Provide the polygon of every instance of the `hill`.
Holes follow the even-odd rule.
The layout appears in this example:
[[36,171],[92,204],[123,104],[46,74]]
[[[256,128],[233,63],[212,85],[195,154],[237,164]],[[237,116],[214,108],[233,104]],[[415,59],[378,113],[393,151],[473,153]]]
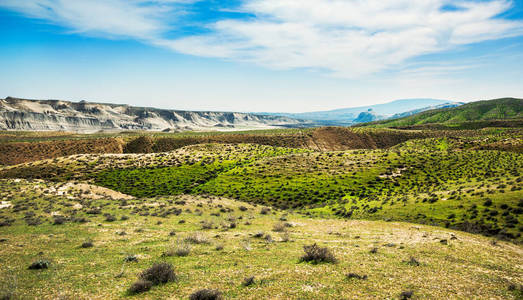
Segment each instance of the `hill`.
[[[406,130],[383,128],[363,128],[325,127],[302,129],[290,129],[220,132],[202,132],[158,133],[128,131],[113,133],[84,134],[61,132],[19,132],[9,131],[0,133],[0,165],[10,165],[77,154],[84,154],[103,153],[108,154],[165,152],[178,149],[186,146],[206,143],[237,144],[248,143],[253,144],[284,147],[306,149],[317,151],[336,151],[354,149],[373,149],[388,148],[409,140],[423,138],[452,138],[475,137],[484,135],[489,129],[484,127],[500,127],[499,120],[494,123],[481,124],[476,123],[477,128],[470,130]],[[503,142],[497,141],[473,145],[484,149],[523,152],[523,146],[517,140],[511,139]],[[508,131],[517,134],[519,129],[515,128]],[[521,129],[522,124],[511,123]],[[485,132],[477,131],[481,128],[485,128]]]
[[370,219],[404,221],[444,226],[521,241],[523,210],[521,183],[523,170],[523,153],[519,151],[499,151],[506,145],[522,150],[521,132],[499,131],[484,131],[472,136],[446,138],[412,139],[389,149],[334,151],[321,152],[312,150],[249,144],[226,145],[214,144],[192,145],[169,152],[145,154],[85,154],[46,160],[0,168],[0,178],[20,178],[58,181],[85,180],[113,190],[138,197],[151,197],[186,193],[227,197],[248,202],[273,206],[285,209],[295,209],[314,215]]
[[8,97],[0,100],[0,130],[62,131],[88,132],[107,131],[135,130],[166,131],[211,130],[222,131],[246,129],[267,129],[272,128],[310,126],[310,122],[302,121],[285,117],[261,115],[231,112],[202,112],[136,107],[124,105],[84,102],[74,102],[58,100],[31,100]]
[[397,119],[380,121],[357,125],[360,126],[385,127],[400,127],[417,126],[431,124],[449,125],[449,127],[456,126],[470,122],[480,122],[500,120],[517,120],[523,119],[523,99],[509,98],[500,98],[502,99],[487,100],[468,103],[457,107],[444,108],[426,111],[409,116]]
[[311,129],[291,129],[236,132],[209,132],[165,133],[127,132],[110,134],[108,133],[91,135],[66,133],[56,133],[14,132],[0,133],[0,165],[10,165],[49,158],[78,154],[101,153],[143,153],[171,151],[189,145],[209,143],[236,144],[246,143],[275,146],[319,150],[317,151],[359,149],[372,149],[389,147],[413,138],[425,137],[427,133],[382,129],[377,129],[362,130],[338,127],[322,127]]
[[405,117],[416,114],[422,112],[430,110],[438,109],[447,108],[457,107],[464,104],[463,102],[454,102],[452,103],[447,103],[436,105],[428,106],[423,108],[417,109],[412,110],[401,113],[396,114],[389,118],[387,119],[396,119]]

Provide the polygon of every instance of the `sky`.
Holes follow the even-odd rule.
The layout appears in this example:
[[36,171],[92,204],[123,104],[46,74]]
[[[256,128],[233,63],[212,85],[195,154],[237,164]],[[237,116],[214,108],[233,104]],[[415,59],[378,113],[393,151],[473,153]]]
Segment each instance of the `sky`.
[[256,0],[0,0],[0,98],[8,96],[35,99],[83,100],[173,109],[263,112],[302,112],[361,106],[409,98],[432,98],[466,102],[504,97],[523,97],[523,0]]

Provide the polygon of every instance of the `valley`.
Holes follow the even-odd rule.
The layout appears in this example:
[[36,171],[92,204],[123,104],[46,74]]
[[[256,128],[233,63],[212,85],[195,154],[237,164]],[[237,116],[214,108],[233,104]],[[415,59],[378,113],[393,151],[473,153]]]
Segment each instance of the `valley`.
[[400,0],[239,0],[235,1],[159,0],[0,0],[0,219],[0,300],[104,300],[108,299],[269,300],[425,300],[456,299],[523,300],[523,0],[410,1]]

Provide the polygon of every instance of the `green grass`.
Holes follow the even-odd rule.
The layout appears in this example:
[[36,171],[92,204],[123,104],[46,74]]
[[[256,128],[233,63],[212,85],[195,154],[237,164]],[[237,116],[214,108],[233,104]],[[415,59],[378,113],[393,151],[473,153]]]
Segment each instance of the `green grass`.
[[220,172],[231,167],[235,163],[232,161],[225,161],[220,163],[184,165],[177,167],[170,167],[151,169],[138,169],[111,171],[104,171],[97,175],[95,183],[127,194],[139,197],[150,197],[158,195],[175,195],[185,193],[190,193],[194,186],[205,182],[216,176]]
[[101,171],[95,175],[95,183],[101,186],[107,187],[127,194],[139,197],[150,197],[160,195],[175,195],[185,193],[191,193],[196,187],[209,181],[221,174],[238,166],[244,165],[265,157],[282,156],[294,153],[306,152],[305,150],[260,146],[247,146],[252,148],[248,151],[242,151],[240,146],[240,151],[232,152],[232,155],[228,155],[227,151],[216,156],[216,153],[209,152],[202,156],[199,161],[190,161],[180,165],[168,167],[144,168],[135,169],[131,168]]
[[[128,194],[141,197],[148,196],[187,194],[207,194],[232,198],[248,202],[274,206],[285,209],[291,208],[323,216],[335,215],[348,218],[407,221],[449,227],[521,241],[523,204],[518,200],[523,198],[521,186],[523,169],[523,154],[510,152],[496,151],[459,150],[463,143],[443,138],[410,141],[389,150],[362,150],[339,152],[286,152],[279,150],[242,159],[238,158],[209,163],[199,162],[170,167],[107,170],[94,174],[95,183]],[[488,208],[482,204],[489,199],[494,203]]]
[[[427,139],[411,140],[387,150],[360,150],[325,152],[255,145],[202,145],[186,147],[169,153],[141,155],[83,155],[4,168],[0,175],[10,178],[40,178],[58,181],[77,180],[91,180],[96,184],[138,197],[187,194],[207,194],[227,197],[247,202],[274,206],[284,209],[296,209],[310,214],[358,219],[394,220],[437,225],[500,237],[520,242],[523,229],[522,203],[518,202],[523,196],[521,187],[523,168],[523,153],[497,150],[474,150],[482,147],[505,143],[519,148],[520,136],[511,132],[494,130],[481,132],[475,137]],[[490,199],[494,204],[484,208],[483,203]]]

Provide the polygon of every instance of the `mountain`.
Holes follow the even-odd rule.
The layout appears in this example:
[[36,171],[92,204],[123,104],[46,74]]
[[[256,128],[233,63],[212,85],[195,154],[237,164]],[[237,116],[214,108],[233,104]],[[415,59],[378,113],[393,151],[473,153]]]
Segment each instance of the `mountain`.
[[366,124],[362,124],[362,126],[387,127],[395,127],[416,126],[428,124],[436,124],[453,125],[465,122],[475,122],[501,120],[510,120],[523,119],[523,99],[511,98],[500,98],[502,99],[486,100],[468,103],[457,107],[450,107],[431,110],[426,111],[402,118],[379,121]]
[[361,112],[356,119],[353,120],[354,123],[362,123],[375,121],[380,119],[380,116],[375,113],[372,109],[367,109],[369,110],[365,112]]
[[324,125],[348,125],[356,123],[360,113],[369,111],[369,109],[375,113],[378,119],[386,119],[395,115],[419,109],[423,109],[434,106],[455,103],[447,100],[429,99],[401,99],[382,104],[371,105],[367,106],[349,108],[345,108],[326,111],[309,112],[301,113],[263,113],[270,115],[277,115],[300,119],[317,121]]
[[396,114],[389,118],[387,119],[396,119],[401,118],[419,113],[425,111],[436,109],[446,108],[450,108],[459,106],[464,104],[466,103],[460,102],[453,102],[451,103],[446,103],[438,105],[434,105],[418,109]]
[[214,112],[173,110],[138,107],[116,104],[93,103],[84,101],[76,102],[57,100],[32,100],[8,97],[0,100],[0,130],[27,130],[44,131],[48,130],[59,131],[92,132],[103,130],[108,131],[132,130],[171,131],[198,130],[216,130],[221,131],[247,129],[266,129],[284,127],[303,127],[312,123],[283,116],[273,116],[231,112]]

